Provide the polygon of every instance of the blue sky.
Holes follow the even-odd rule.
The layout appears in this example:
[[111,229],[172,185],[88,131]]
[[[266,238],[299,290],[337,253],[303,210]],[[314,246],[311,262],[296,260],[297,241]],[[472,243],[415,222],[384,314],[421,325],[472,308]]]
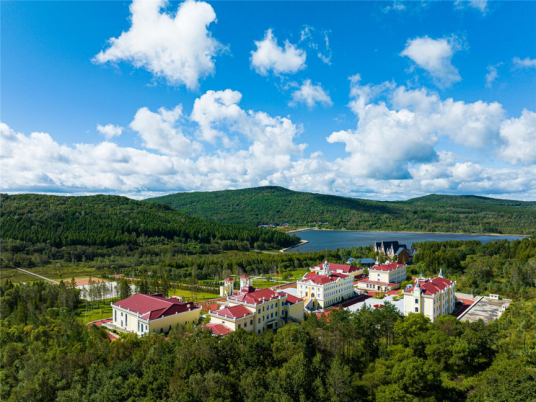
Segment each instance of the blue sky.
[[279,185],[292,189],[378,199],[404,199],[429,193],[472,194],[536,201],[536,2],[488,2],[479,0],[463,2],[193,2],[1,2],[1,76],[2,192],[114,193],[139,198],[163,193]]

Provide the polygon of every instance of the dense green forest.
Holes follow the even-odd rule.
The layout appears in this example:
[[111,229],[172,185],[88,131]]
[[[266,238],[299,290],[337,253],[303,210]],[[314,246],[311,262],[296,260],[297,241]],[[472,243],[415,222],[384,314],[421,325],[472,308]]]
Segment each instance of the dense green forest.
[[500,319],[489,324],[461,322],[450,316],[442,316],[433,324],[420,313],[403,317],[393,308],[365,309],[353,314],[343,310],[333,310],[327,319],[310,315],[303,324],[288,324],[275,333],[268,331],[260,335],[245,332],[241,329],[224,338],[214,337],[207,331],[188,326],[174,328],[167,336],[156,334],[140,339],[133,335],[124,335],[120,341],[110,341],[103,329],[82,325],[73,312],[79,302],[78,292],[69,286],[38,283],[27,285],[3,282],[0,287],[0,399],[6,401],[232,401],[455,401],[527,401],[536,399],[536,304],[527,302],[515,302]]
[[[299,239],[274,230],[260,229],[243,225],[221,224],[192,217],[178,212],[167,206],[136,201],[124,197],[114,196],[97,196],[75,197],[26,194],[24,195],[0,195],[0,216],[2,252],[12,255],[36,254],[47,260],[70,258],[74,255],[87,259],[114,254],[126,254],[141,250],[153,254],[172,253],[197,254],[202,253],[216,253],[223,250],[239,250],[246,251],[252,248],[265,249],[286,247],[298,243]],[[25,261],[12,261],[13,265],[21,262],[23,266]],[[3,263],[10,263],[4,259]]]
[[414,244],[418,251],[414,258],[414,264],[409,271],[415,274],[420,272],[433,273],[442,268],[445,276],[454,279],[458,279],[457,290],[475,294],[497,293],[504,297],[520,298],[536,298],[536,237],[531,239],[527,239],[511,241],[502,240],[483,244],[477,241],[422,242]]
[[533,234],[536,230],[536,202],[527,202],[504,200],[473,196],[432,195],[399,202],[384,202],[292,191],[279,187],[260,187],[250,189],[209,192],[179,193],[145,200],[149,202],[166,204],[189,215],[224,223],[255,225],[268,224],[280,225],[284,223],[299,227],[317,226],[318,222],[325,223],[319,227],[328,228],[366,230],[484,233]]

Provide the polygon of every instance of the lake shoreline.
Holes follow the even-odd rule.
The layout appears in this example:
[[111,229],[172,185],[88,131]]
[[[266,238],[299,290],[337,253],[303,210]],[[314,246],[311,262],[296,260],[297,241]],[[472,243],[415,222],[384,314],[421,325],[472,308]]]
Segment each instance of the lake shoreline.
[[495,233],[475,233],[453,232],[437,232],[415,231],[405,231],[401,230],[397,231],[377,230],[358,230],[354,229],[350,230],[334,229],[305,228],[304,228],[284,232],[288,234],[293,233],[297,233],[307,231],[322,231],[345,232],[368,232],[391,233],[405,233],[428,234],[441,234],[464,235],[487,236],[494,236],[498,237],[505,236],[529,237],[532,235],[521,234],[517,234],[505,233],[501,234]]

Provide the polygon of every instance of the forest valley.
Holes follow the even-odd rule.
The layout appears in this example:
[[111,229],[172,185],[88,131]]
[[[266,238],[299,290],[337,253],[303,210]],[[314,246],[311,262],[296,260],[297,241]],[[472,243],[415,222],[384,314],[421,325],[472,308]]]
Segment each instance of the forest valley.
[[29,284],[13,284],[8,281],[0,284],[0,399],[7,401],[132,401],[136,400],[211,401],[446,401],[527,401],[536,399],[536,304],[532,301],[517,301],[497,320],[489,324],[461,322],[451,316],[442,316],[433,324],[420,313],[402,317],[395,308],[364,309],[354,313],[334,309],[328,317],[311,315],[301,324],[287,324],[275,333],[267,331],[258,336],[240,329],[223,338],[215,336],[190,324],[173,328],[167,336],[155,333],[143,339],[129,333],[116,341],[110,341],[104,329],[82,324],[74,312],[80,302],[78,291],[63,283],[56,285],[40,282]]
[[[287,277],[302,274],[321,262],[344,263],[351,257],[386,259],[368,247],[309,253],[282,253],[273,250],[297,243],[299,239],[277,231],[209,222],[179,213],[166,206],[139,202],[120,197],[58,197],[25,195],[2,196],[0,278],[0,400],[17,401],[129,401],[140,400],[219,401],[395,401],[536,401],[536,237],[483,244],[476,241],[416,242],[414,264],[408,267],[408,277],[436,275],[441,267],[446,278],[457,281],[456,291],[477,294],[497,293],[514,301],[502,316],[489,324],[461,322],[451,316],[443,316],[433,323],[419,313],[403,317],[394,308],[362,309],[354,314],[342,309],[332,310],[328,317],[311,314],[302,324],[294,323],[257,335],[239,330],[221,339],[192,325],[174,327],[168,335],[154,334],[142,339],[126,334],[111,342],[104,329],[85,325],[81,316],[85,303],[71,278],[79,274],[96,278],[122,274],[119,287],[123,296],[128,293],[127,278],[137,278],[136,285],[148,292],[169,290],[169,286],[198,286],[201,292],[229,275],[243,274]],[[57,285],[23,278],[15,268],[24,268],[62,281]]]

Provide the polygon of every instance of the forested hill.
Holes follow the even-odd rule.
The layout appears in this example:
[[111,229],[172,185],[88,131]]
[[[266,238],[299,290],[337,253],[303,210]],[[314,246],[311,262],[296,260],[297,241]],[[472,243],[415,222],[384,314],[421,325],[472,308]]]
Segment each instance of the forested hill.
[[286,247],[297,243],[299,239],[276,231],[255,228],[250,226],[221,224],[189,216],[164,205],[154,204],[132,200],[125,197],[104,195],[72,197],[28,194],[20,195],[5,195],[0,195],[0,214],[1,238],[5,244],[6,238],[36,244],[43,244],[55,247],[80,246],[92,246],[113,247],[121,245],[133,246],[153,244],[184,244],[188,243],[218,245],[223,249],[243,249],[246,242],[248,247],[254,247],[257,242],[267,247]]
[[366,230],[385,230],[447,232],[533,234],[536,230],[536,202],[527,202],[504,200],[473,196],[430,195],[405,201],[393,202],[375,201],[335,196],[292,191],[281,187],[260,187],[247,189],[211,192],[179,193],[150,199],[146,201],[166,204],[189,215],[226,223],[254,225],[288,223],[294,226],[316,226],[317,222],[328,223],[320,226],[324,228],[340,228]]

